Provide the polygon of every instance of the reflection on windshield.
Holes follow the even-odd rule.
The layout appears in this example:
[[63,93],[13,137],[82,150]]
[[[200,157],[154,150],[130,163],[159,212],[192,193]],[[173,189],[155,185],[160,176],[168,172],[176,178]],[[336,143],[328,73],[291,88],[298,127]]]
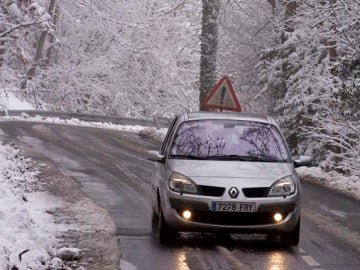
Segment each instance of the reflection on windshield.
[[270,162],[289,162],[289,157],[287,149],[279,132],[275,126],[263,123],[257,123],[245,121],[204,120],[203,120],[201,121],[194,121],[184,122],[179,128],[176,134],[171,150],[171,157],[176,158],[209,159],[224,160],[267,161]]

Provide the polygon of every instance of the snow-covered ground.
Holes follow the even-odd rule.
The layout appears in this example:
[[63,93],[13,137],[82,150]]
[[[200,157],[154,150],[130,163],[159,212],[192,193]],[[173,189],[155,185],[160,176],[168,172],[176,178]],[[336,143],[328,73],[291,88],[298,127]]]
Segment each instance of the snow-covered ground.
[[1,107],[0,108],[2,107],[8,110],[35,110],[33,106],[29,103],[25,101],[20,100],[14,96],[11,92],[5,94],[3,91],[1,94],[0,92],[0,103]]
[[[76,255],[79,251],[75,248],[71,249],[58,247],[54,234],[55,229],[59,229],[52,219],[51,215],[47,213],[50,208],[54,208],[59,202],[42,190],[40,178],[41,173],[37,165],[31,160],[22,156],[19,149],[14,145],[3,145],[0,140],[0,257],[0,269],[65,269],[64,262],[60,259],[64,253]],[[311,168],[301,167],[296,170],[303,179],[320,183],[360,199],[360,181],[358,177],[345,177],[336,173],[324,173],[318,168]],[[84,122],[77,119],[63,120],[56,118],[32,117],[24,114],[19,117],[1,117],[0,121],[12,120],[31,121],[94,127],[127,131],[145,135],[161,141],[166,133],[166,129],[159,130],[138,126],[123,126],[110,123],[96,123]],[[25,109],[19,104],[8,107],[19,109]],[[84,268],[79,266],[79,270]]]
[[53,255],[57,252],[54,248],[55,241],[53,237],[51,216],[47,215],[44,207],[49,205],[47,198],[42,193],[34,192],[38,185],[37,180],[40,173],[35,167],[29,159],[22,157],[17,149],[11,146],[1,144],[0,147],[0,250],[0,269],[26,269],[44,269],[55,264],[61,263]]
[[68,269],[61,258],[70,254],[75,258],[80,251],[76,248],[70,248],[66,247],[60,248],[56,247],[55,231],[65,231],[68,229],[60,224],[55,224],[51,215],[48,211],[61,206],[61,202],[57,200],[46,192],[44,188],[45,183],[41,180],[41,173],[37,165],[30,159],[23,157],[15,145],[5,145],[0,142],[0,255],[0,269],[35,269],[39,270],[58,269]]
[[[0,141],[0,254],[0,269],[14,269],[34,269],[40,270],[45,269],[66,269],[64,263],[60,258],[69,253],[76,257],[79,250],[75,248],[70,248],[58,247],[54,235],[56,231],[65,231],[66,229],[59,228],[59,224],[55,224],[51,215],[47,213],[62,203],[42,190],[42,184],[40,180],[41,172],[37,165],[30,159],[23,157],[15,145],[3,145]],[[78,119],[66,120],[38,117],[30,118],[24,114],[22,117],[6,117],[0,118],[0,121],[15,120],[42,122],[113,129],[139,133],[155,139],[161,139],[167,130],[162,130],[158,131],[154,128],[147,128],[140,126],[126,126],[114,125],[110,123],[91,123],[79,121]]]

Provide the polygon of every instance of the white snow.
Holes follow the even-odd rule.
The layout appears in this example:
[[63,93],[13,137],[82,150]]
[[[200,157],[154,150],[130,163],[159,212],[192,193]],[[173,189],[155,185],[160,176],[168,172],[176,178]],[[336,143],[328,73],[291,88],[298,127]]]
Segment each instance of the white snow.
[[16,3],[14,3],[12,4],[7,7],[7,12],[8,10],[9,15],[14,16],[14,17],[19,19],[23,16],[22,15],[19,9],[18,8]]
[[91,127],[107,129],[111,129],[115,130],[132,132],[136,133],[140,133],[158,140],[165,136],[167,130],[163,128],[157,131],[155,127],[146,127],[138,125],[122,125],[114,124],[110,122],[105,123],[103,122],[92,122],[82,121],[76,118],[68,119],[62,119],[54,117],[50,117],[36,116],[32,117],[25,113],[23,113],[19,116],[2,117],[3,120],[10,120],[17,121],[15,120],[23,121],[25,120],[40,123],[44,123],[63,124],[75,126]]
[[2,93],[0,93],[0,103],[8,110],[35,110],[33,106],[29,103],[25,101],[23,101],[15,97],[13,93],[9,92],[6,94]]
[[[34,163],[29,159],[22,157],[19,150],[15,146],[5,145],[0,143],[0,260],[0,269],[12,269],[13,265],[20,269],[66,269],[61,258],[66,255],[77,257],[81,251],[75,248],[66,248],[56,249],[56,241],[54,235],[57,226],[52,219],[51,215],[45,211],[52,209],[59,203],[47,193],[38,191],[39,177],[41,173]],[[320,183],[360,199],[360,182],[358,177],[345,177],[336,173],[324,173],[318,168],[299,167],[296,172],[304,179]],[[166,129],[159,130],[141,126],[123,126],[110,123],[96,123],[84,122],[77,119],[63,120],[56,118],[32,117],[24,114],[19,117],[3,117],[2,120],[21,120],[93,127],[128,131],[145,135],[161,141],[166,133]],[[130,269],[136,269],[127,262],[122,261],[120,266]],[[14,108],[12,103],[10,108]],[[0,128],[0,137],[2,132]]]
[[347,177],[339,173],[333,171],[331,172],[323,172],[320,168],[316,167],[300,167],[296,169],[296,170],[301,179],[324,185],[332,189],[337,190],[341,192],[351,196],[359,200],[360,200],[360,181],[359,177],[355,176],[351,176]]
[[31,160],[25,158],[20,155],[19,150],[11,146],[0,144],[0,252],[0,269],[33,269],[44,270],[53,265],[65,266],[58,258],[54,257],[55,251],[54,227],[52,219],[50,215],[45,211],[54,204],[49,197],[42,192],[36,191],[38,188],[38,177],[40,173],[35,167]]

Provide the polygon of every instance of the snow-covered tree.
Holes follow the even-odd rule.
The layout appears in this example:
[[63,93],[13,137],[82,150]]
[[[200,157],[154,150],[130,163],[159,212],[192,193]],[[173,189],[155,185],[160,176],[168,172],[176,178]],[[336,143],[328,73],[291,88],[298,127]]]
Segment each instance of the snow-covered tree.
[[62,42],[57,54],[56,62],[31,82],[39,91],[39,95],[43,105],[49,109],[98,113],[110,115],[133,116],[151,116],[155,113],[166,115],[198,107],[199,47],[200,12],[201,8],[199,4],[186,1],[178,1],[172,2],[161,0],[135,1],[90,1],[76,2],[63,0],[59,2],[60,16],[57,28],[57,36]]
[[[155,114],[167,115],[199,108],[199,88],[201,88],[200,101],[221,77],[229,74],[245,111],[275,114],[286,132],[287,138],[295,154],[309,153],[315,155],[316,161],[326,168],[334,168],[345,173],[359,173],[356,167],[359,161],[359,70],[360,4],[358,0],[256,0],[252,1],[238,0],[175,1],[159,0],[132,1],[98,0],[87,1],[3,0],[0,4],[0,92],[17,90],[21,95],[27,95],[37,108],[124,116],[151,117]],[[202,27],[203,11],[208,11],[207,23]],[[208,29],[207,39],[201,38],[201,29]],[[211,51],[207,70],[204,54]]]
[[204,100],[216,83],[217,51],[218,53],[218,18],[220,7],[220,0],[202,0],[202,4],[201,43],[200,75],[199,100],[200,104],[200,110],[204,110],[201,105]]
[[[0,2],[0,90],[4,96],[8,91],[17,92],[21,83],[26,76],[27,72],[34,66],[39,64],[35,56],[37,51],[41,52],[35,48],[42,33],[53,33],[53,26],[51,23],[51,17],[46,9],[47,1],[43,0],[30,0],[26,1],[16,0],[5,0]],[[55,3],[55,0],[50,1]]]
[[256,112],[267,113],[267,99],[263,98],[255,98],[261,89],[260,85],[256,85],[259,80],[257,63],[261,60],[261,52],[270,45],[271,37],[271,23],[269,19],[271,12],[271,7],[266,0],[255,0],[251,1],[243,0],[230,0],[226,1],[222,1],[218,22],[219,26],[219,36],[217,58],[217,69],[218,79],[225,75],[229,75],[235,90],[239,98],[243,111],[250,112]]
[[[355,0],[326,0],[322,1],[310,0],[300,1],[274,1],[274,14],[272,18],[274,29],[274,37],[273,46],[264,52],[262,64],[262,79],[266,83],[263,93],[269,95],[272,99],[273,112],[279,115],[279,120],[287,130],[288,140],[297,153],[307,152],[315,155],[317,161],[321,163],[324,168],[335,168],[347,173],[359,173],[352,164],[358,164],[359,158],[359,116],[358,112],[359,96],[359,70],[360,24],[359,17],[360,3]],[[295,3],[290,14],[289,9],[290,3]],[[349,118],[343,117],[348,114],[353,115]]]

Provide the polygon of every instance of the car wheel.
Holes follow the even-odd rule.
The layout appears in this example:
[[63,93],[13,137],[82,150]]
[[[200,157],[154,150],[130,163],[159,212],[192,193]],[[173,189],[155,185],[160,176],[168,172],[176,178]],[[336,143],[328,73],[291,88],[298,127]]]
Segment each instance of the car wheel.
[[157,230],[158,236],[160,243],[164,244],[168,244],[173,243],[176,239],[176,235],[177,235],[176,231],[172,229],[167,225],[162,212],[162,208],[160,204],[159,207],[159,212]]
[[157,213],[153,210],[152,209],[151,223],[152,227],[152,231],[153,233],[157,233],[158,231],[159,221],[159,217]]
[[293,230],[289,232],[285,232],[281,234],[281,242],[286,246],[295,246],[299,244],[300,236],[300,218],[296,226]]

